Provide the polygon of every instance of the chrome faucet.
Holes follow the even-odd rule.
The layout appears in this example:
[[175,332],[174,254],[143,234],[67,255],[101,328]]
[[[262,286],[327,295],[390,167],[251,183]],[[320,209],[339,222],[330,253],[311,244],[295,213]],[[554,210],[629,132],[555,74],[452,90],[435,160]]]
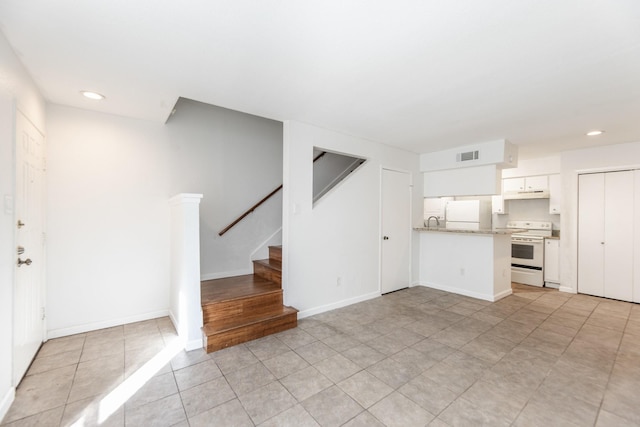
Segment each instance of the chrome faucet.
[[431,219],[435,219],[436,221],[436,227],[439,227],[440,224],[437,216],[430,216],[426,221],[425,225],[426,225],[427,228],[430,228],[430,221]]

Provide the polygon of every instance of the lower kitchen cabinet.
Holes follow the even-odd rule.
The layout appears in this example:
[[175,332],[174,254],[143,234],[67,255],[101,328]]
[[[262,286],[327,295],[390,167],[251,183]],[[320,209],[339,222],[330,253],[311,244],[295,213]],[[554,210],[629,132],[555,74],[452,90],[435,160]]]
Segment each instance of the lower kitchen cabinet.
[[560,239],[545,239],[544,264],[544,278],[545,286],[549,287],[558,288],[560,284]]

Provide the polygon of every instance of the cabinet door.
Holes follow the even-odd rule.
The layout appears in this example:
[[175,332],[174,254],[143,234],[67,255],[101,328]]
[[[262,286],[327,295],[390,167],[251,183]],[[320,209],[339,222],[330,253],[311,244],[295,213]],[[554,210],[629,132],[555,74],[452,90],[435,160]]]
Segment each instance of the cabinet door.
[[544,282],[560,283],[560,270],[559,247],[560,241],[555,239],[545,239],[544,268]]
[[503,193],[510,193],[522,191],[525,191],[525,178],[508,178],[503,180]]
[[633,185],[633,171],[622,171],[605,173],[604,228],[604,296],[610,298],[632,301],[633,279],[633,236],[634,212],[632,200],[634,194]]
[[561,214],[561,183],[560,174],[549,175],[549,196],[550,194],[549,203],[549,214]]
[[507,206],[502,195],[496,195],[492,196],[492,213],[495,214],[504,214],[508,213],[508,209],[506,209]]
[[579,176],[578,199],[578,292],[598,296],[604,296],[604,194],[605,190],[604,181],[604,174],[586,174]]
[[548,175],[542,176],[534,176],[525,178],[525,191],[535,191],[548,190],[549,186],[548,181]]

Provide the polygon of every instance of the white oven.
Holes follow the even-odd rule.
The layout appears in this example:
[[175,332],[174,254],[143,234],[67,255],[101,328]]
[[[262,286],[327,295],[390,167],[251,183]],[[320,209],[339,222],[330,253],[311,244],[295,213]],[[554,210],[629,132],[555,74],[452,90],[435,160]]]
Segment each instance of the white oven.
[[544,263],[544,236],[551,236],[551,223],[547,222],[521,221],[514,221],[507,224],[507,228],[516,228],[522,230],[512,235],[512,281],[529,285],[540,286],[544,285],[543,271]]

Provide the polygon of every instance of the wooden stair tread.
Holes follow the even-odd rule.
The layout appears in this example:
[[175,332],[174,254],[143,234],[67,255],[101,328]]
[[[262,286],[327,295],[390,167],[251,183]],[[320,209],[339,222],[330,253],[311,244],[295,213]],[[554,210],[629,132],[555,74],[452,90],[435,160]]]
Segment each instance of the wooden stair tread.
[[214,303],[249,297],[256,295],[272,292],[281,292],[281,286],[273,282],[252,274],[220,279],[209,280],[201,282],[201,305],[203,306]]
[[203,326],[204,335],[210,336],[226,332],[234,329],[253,325],[273,319],[297,313],[299,310],[286,306],[281,306],[276,310],[261,317],[250,321],[239,320],[222,324],[214,324],[208,323]]
[[277,271],[282,271],[282,262],[277,260],[271,259],[265,259],[261,260],[254,260],[253,262],[254,264],[258,264]]

